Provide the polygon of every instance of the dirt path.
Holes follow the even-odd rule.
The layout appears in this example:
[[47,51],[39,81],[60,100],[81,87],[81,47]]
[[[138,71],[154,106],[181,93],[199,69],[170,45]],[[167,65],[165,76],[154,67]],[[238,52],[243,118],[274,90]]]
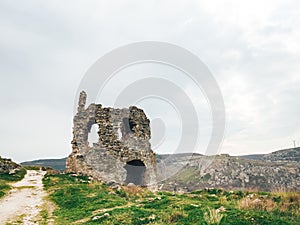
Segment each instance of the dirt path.
[[42,179],[46,172],[42,171],[28,170],[23,180],[20,181],[13,184],[13,189],[9,192],[7,196],[0,200],[0,225],[5,224],[8,222],[19,220],[17,221],[21,224],[29,225],[34,224],[38,224],[37,219],[39,213],[44,202],[44,197],[46,196],[46,192],[43,190]]

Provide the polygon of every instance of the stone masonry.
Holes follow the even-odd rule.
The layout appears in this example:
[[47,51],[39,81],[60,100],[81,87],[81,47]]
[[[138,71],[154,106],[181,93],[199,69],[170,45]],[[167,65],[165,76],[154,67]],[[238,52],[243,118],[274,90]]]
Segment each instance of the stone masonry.
[[[126,185],[130,183],[137,185],[146,186],[152,189],[156,189],[157,177],[156,160],[155,153],[151,150],[151,146],[149,141],[151,137],[150,128],[150,121],[146,116],[142,109],[132,106],[128,108],[118,109],[108,107],[104,108],[101,104],[91,104],[85,108],[87,96],[85,92],[81,92],[80,95],[77,113],[74,118],[73,136],[72,145],[72,152],[67,159],[66,172],[87,175],[105,182],[115,182],[119,184]],[[98,142],[91,147],[88,142],[88,135],[93,124],[98,124]]]

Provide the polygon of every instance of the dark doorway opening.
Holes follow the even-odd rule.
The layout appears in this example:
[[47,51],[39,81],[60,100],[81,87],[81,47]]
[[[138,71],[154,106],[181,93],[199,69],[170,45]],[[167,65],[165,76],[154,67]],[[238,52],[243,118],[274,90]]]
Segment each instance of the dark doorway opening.
[[144,185],[144,176],[146,168],[144,163],[142,161],[138,160],[134,160],[127,162],[127,163],[124,168],[127,170],[126,184],[130,183],[134,183],[136,185]]

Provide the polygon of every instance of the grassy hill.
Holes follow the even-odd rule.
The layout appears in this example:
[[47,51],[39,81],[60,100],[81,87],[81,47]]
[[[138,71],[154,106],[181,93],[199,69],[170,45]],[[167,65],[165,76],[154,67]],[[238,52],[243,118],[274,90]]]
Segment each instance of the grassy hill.
[[[187,193],[181,194],[177,192],[169,192],[165,191],[151,192],[147,189],[135,186],[121,186],[115,183],[107,184],[92,180],[87,177],[64,174],[51,174],[50,172],[43,178],[44,188],[49,194],[48,198],[55,204],[54,209],[50,212],[46,210],[41,210],[41,216],[46,223],[50,219],[55,219],[54,224],[62,225],[77,224],[124,224],[130,225],[153,224],[159,225],[178,224],[185,225],[195,224],[210,225],[208,224],[233,225],[237,225],[241,224],[246,225],[260,224],[267,225],[280,225],[284,224],[296,225],[300,224],[300,192],[270,192],[246,191],[234,190],[234,191],[212,188],[205,188]],[[0,197],[10,189],[10,182],[19,180],[23,178],[26,172],[24,168],[10,160],[0,158],[2,172],[0,172]],[[186,168],[182,171],[182,177],[188,182],[191,177],[195,176],[194,171],[185,170]],[[221,156],[216,161],[223,161],[229,156]],[[180,157],[187,157],[184,154]],[[198,154],[197,157],[203,157]]]
[[50,199],[56,204],[56,208],[53,213],[55,220],[55,224],[126,224],[130,225],[153,224],[187,224],[220,224],[241,225],[266,224],[278,225],[287,224],[296,225],[300,224],[300,193],[278,193],[256,192],[226,191],[218,189],[207,189],[200,191],[196,191],[186,194],[177,194],[169,192],[158,192],[154,193],[140,187],[122,187],[114,184],[110,186],[96,181],[92,181],[85,177],[77,177],[66,175],[47,175],[43,181],[46,189],[50,195]]

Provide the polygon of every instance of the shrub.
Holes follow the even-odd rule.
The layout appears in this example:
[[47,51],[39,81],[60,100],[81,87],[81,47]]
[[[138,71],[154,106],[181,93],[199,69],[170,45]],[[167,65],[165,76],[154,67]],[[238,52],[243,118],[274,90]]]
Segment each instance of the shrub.
[[207,224],[212,224],[219,225],[224,215],[218,210],[216,209],[212,209],[208,207],[207,210],[208,211],[204,213],[204,218]]
[[118,194],[120,197],[125,198],[127,197],[127,193],[122,189],[118,190],[117,189],[116,194]]
[[185,212],[177,210],[176,211],[172,211],[168,218],[168,222],[173,223],[179,222],[182,219],[188,216]]

